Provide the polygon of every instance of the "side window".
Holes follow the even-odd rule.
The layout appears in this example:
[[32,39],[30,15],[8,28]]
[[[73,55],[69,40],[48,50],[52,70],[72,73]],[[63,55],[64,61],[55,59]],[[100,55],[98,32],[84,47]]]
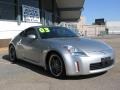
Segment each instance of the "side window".
[[36,30],[33,28],[29,28],[27,29],[26,29],[24,34],[26,34],[23,36],[27,37],[27,36],[32,34],[36,35],[37,38],[38,36]]
[[25,37],[25,30],[23,31],[19,34],[21,37]]

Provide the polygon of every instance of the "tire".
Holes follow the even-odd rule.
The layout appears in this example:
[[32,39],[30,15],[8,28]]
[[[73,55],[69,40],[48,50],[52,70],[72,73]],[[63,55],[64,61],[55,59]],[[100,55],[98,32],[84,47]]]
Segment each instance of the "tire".
[[62,78],[66,76],[65,70],[65,66],[63,60],[60,55],[56,54],[57,53],[52,53],[49,58],[48,67],[48,69],[52,76],[56,78]]
[[9,50],[9,60],[14,63],[15,62],[17,61],[16,52],[16,51],[13,45],[10,45]]

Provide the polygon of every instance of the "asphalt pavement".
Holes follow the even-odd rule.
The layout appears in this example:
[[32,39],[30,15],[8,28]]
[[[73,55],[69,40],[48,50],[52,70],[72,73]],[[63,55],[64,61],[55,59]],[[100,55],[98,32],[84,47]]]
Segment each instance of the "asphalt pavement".
[[93,75],[81,76],[68,77],[65,79],[57,79],[52,77],[42,68],[31,64],[23,61],[18,61],[17,63],[13,64],[9,61],[7,49],[0,51],[0,90],[120,90],[120,37],[115,37],[117,38],[109,38],[99,39],[97,40],[102,40],[109,44],[115,49],[116,55],[116,62],[114,68],[113,68],[107,72],[102,73]]

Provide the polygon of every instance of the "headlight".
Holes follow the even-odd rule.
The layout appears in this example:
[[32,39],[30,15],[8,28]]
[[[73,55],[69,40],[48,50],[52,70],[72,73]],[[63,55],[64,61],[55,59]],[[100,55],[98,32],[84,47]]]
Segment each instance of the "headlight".
[[75,56],[87,56],[84,52],[70,45],[65,45],[64,48],[70,53]]

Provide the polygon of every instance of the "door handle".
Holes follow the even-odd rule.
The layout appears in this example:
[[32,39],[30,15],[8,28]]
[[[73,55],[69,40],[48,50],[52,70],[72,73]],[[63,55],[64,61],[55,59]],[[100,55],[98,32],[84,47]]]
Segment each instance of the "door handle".
[[21,45],[21,38],[20,40],[17,44],[17,45]]

